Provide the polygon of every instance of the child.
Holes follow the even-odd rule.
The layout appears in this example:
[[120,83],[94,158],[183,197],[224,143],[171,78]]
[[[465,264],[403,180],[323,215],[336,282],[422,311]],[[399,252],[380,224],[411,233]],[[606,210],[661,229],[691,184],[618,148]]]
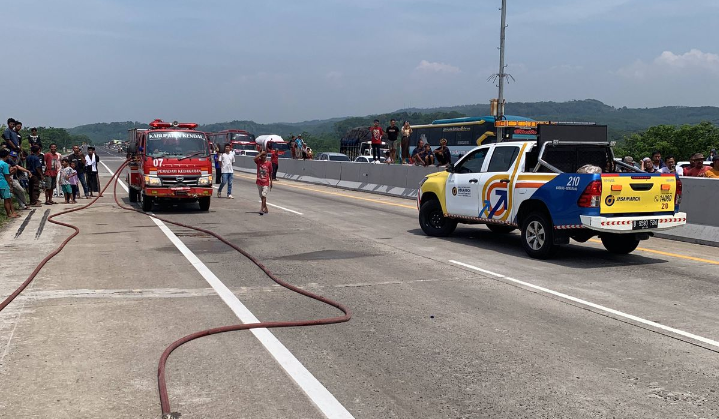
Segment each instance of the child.
[[267,195],[272,186],[272,163],[266,160],[266,151],[262,151],[253,159],[257,166],[257,178],[256,182],[261,200],[261,204],[260,215],[268,213],[267,202]]
[[20,216],[14,209],[12,203],[12,192],[11,192],[12,178],[10,172],[8,163],[6,162],[10,153],[8,149],[2,148],[0,151],[0,199],[3,200],[4,207],[8,218],[16,218]]
[[72,196],[71,203],[74,204],[76,203],[76,200],[79,194],[78,181],[78,175],[76,167],[76,162],[71,160],[70,165],[71,170],[72,168],[72,173],[68,180],[71,187],[72,192]]
[[69,178],[72,176],[73,170],[69,165],[69,161],[67,158],[63,158],[61,161],[62,168],[59,173],[59,182],[60,186],[65,198],[65,204],[70,204],[70,197],[72,193],[72,188],[69,182]]

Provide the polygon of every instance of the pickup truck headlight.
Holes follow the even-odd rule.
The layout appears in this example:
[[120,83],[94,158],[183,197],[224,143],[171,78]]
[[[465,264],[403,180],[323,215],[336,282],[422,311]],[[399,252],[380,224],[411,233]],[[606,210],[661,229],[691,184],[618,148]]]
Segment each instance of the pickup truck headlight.
[[204,186],[213,184],[212,183],[212,175],[207,175],[209,176],[201,176],[198,180],[198,185]]
[[146,185],[151,186],[161,186],[162,184],[160,179],[156,176],[152,176],[146,175],[145,178],[144,176]]

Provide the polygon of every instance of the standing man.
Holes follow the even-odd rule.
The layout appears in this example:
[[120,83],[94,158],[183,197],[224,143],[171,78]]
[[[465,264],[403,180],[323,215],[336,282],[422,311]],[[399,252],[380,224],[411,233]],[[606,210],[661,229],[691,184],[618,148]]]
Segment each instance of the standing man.
[[653,151],[652,154],[651,159],[654,167],[657,171],[661,171],[661,169],[665,167],[665,163],[662,159],[661,154],[659,151]]
[[703,153],[694,153],[690,159],[690,167],[684,170],[683,175],[690,177],[705,177],[705,173],[709,170],[709,167],[704,165],[704,161],[705,159]]
[[99,156],[95,154],[95,146],[88,146],[87,151],[88,154],[85,157],[85,167],[87,179],[87,183],[89,188],[90,193],[90,197],[94,197],[93,193],[97,192],[99,197],[103,197],[100,193],[100,185],[98,168],[98,164],[100,160]]
[[40,140],[37,132],[37,128],[33,127],[32,129],[31,127],[31,133],[28,139],[31,149],[33,145],[37,145],[39,148],[41,152],[42,150],[42,144],[41,140]]
[[22,146],[22,135],[21,137],[22,122],[16,120],[14,130],[16,134],[16,138],[18,149],[14,150],[19,154],[21,150]]
[[304,160],[304,155],[303,150],[304,142],[300,133],[296,138],[295,142],[296,146],[295,149],[295,153],[298,159]]
[[664,158],[664,162],[665,164],[663,168],[658,171],[661,173],[676,173],[676,165],[675,158],[672,156],[668,156]]
[[709,155],[705,161],[712,162],[714,161],[714,157],[718,156],[717,155],[716,149],[712,148],[710,151]]
[[225,144],[223,153],[219,155],[219,160],[221,167],[221,183],[218,189],[217,196],[220,199],[222,190],[226,184],[228,185],[227,190],[227,198],[233,199],[232,192],[233,176],[234,172],[233,165],[235,161],[235,156],[230,144]]
[[16,213],[12,205],[12,196],[10,184],[13,182],[10,174],[9,167],[6,161],[10,153],[8,149],[0,149],[0,200],[2,200],[8,218],[16,218],[20,216]]
[[719,155],[714,154],[712,162],[712,166],[705,172],[705,177],[710,178],[719,179]]
[[67,157],[70,163],[75,163],[75,169],[84,193],[85,198],[89,200],[89,189],[86,180],[85,157],[78,145],[72,145],[73,153]]
[[44,155],[45,170],[44,174],[45,186],[45,205],[57,204],[53,200],[52,202],[53,192],[57,185],[57,175],[58,175],[61,163],[61,156],[57,151],[57,145],[53,143],[49,145],[50,151]]
[[29,184],[30,206],[37,207],[42,206],[39,202],[40,190],[40,184],[43,177],[42,166],[40,149],[36,144],[31,147],[31,154],[28,156],[26,164],[28,169],[32,175],[29,180]]
[[289,143],[290,143],[291,158],[294,159],[296,159],[296,150],[295,137],[296,136],[292,135]]
[[382,129],[379,125],[379,120],[375,119],[373,126],[369,127],[371,141],[372,155],[375,162],[380,160],[380,150],[382,142],[382,137],[384,133]]
[[396,124],[396,120],[391,118],[390,125],[386,130],[389,148],[390,157],[393,163],[396,159],[396,141],[399,137],[400,129]]
[[277,157],[279,156],[278,152],[274,147],[272,142],[268,142],[267,145],[267,149],[269,150],[270,154],[270,159],[272,166],[272,181],[277,180],[276,176],[278,169],[279,158]]
[[20,146],[19,137],[15,128],[16,122],[13,118],[9,118],[7,121],[8,126],[4,132],[2,136],[5,142],[6,148],[10,151],[20,152]]
[[260,215],[268,213],[267,202],[267,195],[272,187],[272,181],[271,176],[272,168],[271,163],[266,160],[266,151],[262,151],[253,159],[257,166],[257,173],[256,182],[261,201]]

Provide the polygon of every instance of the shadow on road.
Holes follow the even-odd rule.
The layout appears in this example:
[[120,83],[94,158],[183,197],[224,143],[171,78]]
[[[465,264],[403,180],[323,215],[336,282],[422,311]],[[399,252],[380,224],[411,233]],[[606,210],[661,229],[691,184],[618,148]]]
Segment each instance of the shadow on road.
[[[626,255],[618,255],[610,253],[603,248],[599,248],[589,243],[579,243],[571,241],[569,245],[563,245],[552,259],[539,261],[534,260],[538,263],[544,263],[579,269],[604,268],[627,266],[637,266],[667,263],[665,259],[650,257],[637,253]],[[440,238],[426,236],[422,230],[418,228],[406,231],[410,234],[424,237],[428,240],[439,240],[471,247],[475,249],[501,253],[501,254],[531,260],[522,247],[519,234],[515,232],[507,234],[500,234],[492,232],[483,227],[475,226],[459,226],[452,236]]]

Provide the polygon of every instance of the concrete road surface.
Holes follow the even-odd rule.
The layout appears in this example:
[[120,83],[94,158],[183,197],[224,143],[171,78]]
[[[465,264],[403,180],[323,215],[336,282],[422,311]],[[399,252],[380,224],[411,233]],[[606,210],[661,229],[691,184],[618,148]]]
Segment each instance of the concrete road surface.
[[[556,259],[542,262],[526,257],[516,232],[499,236],[480,226],[460,226],[453,238],[427,238],[419,229],[414,201],[285,181],[277,182],[269,197],[270,213],[260,217],[257,190],[251,175],[235,173],[233,199],[213,198],[210,212],[199,212],[195,205],[155,206],[156,215],[214,230],[252,254],[282,279],[350,306],[355,315],[349,323],[328,326],[235,332],[203,338],[177,349],[168,362],[168,387],[173,409],[186,418],[627,418],[719,418],[719,255],[716,248],[657,239],[641,243],[641,250],[626,256],[611,255],[595,242],[565,246]],[[276,286],[259,269],[229,247],[204,234],[154,221],[149,216],[120,210],[108,192],[92,208],[62,217],[83,230],[40,274],[30,287],[0,315],[0,418],[160,418],[156,372],[159,355],[172,341],[197,330],[247,321],[298,320],[338,315],[339,311]],[[0,234],[0,299],[11,293],[70,230],[50,223],[36,236],[45,211],[58,212],[64,204],[38,209],[16,239],[22,219],[12,222]],[[121,163],[121,158],[104,152],[103,182]],[[128,203],[126,190],[118,186],[119,198]]]

